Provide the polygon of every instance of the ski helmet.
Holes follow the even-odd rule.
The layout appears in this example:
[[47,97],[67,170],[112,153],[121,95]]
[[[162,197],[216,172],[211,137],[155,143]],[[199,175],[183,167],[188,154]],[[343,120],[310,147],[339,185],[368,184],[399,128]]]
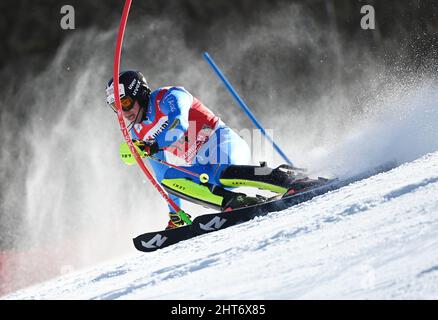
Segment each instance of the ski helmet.
[[[122,106],[128,108],[132,107],[134,102],[137,101],[140,105],[140,106],[146,110],[148,105],[151,90],[149,87],[145,78],[141,72],[129,70],[119,73],[119,91],[120,97],[122,101]],[[107,102],[110,107],[115,111],[116,111],[115,105],[114,88],[113,78],[111,78],[108,83],[106,88],[107,98]],[[129,99],[122,99],[126,97]]]

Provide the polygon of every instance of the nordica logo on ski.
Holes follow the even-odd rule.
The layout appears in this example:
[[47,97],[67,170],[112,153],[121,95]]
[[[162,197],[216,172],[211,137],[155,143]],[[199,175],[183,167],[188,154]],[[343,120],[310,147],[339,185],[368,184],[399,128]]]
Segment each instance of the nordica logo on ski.
[[149,249],[153,249],[161,247],[163,244],[168,238],[159,234],[157,234],[157,235],[147,242],[143,241],[141,241],[142,246]]
[[205,225],[200,223],[199,225],[202,230],[208,231],[212,231],[219,230],[224,224],[227,220],[228,219],[222,219],[218,216],[217,216],[207,223]]

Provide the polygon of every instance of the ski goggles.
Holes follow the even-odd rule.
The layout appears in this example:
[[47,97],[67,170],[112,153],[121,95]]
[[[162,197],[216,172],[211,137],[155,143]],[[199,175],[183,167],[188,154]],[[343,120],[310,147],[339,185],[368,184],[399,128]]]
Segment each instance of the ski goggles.
[[[125,94],[125,89],[123,84],[119,84],[119,92],[122,109],[125,113],[129,111],[134,107],[135,103],[134,99],[126,95]],[[113,111],[117,113],[117,109],[115,104],[114,89],[113,85],[110,85],[112,86],[106,89],[107,97],[107,103],[113,110]]]
[[[128,112],[134,108],[135,102],[132,98],[128,96],[125,96],[120,99],[121,103],[122,109],[124,112]],[[110,104],[109,104],[112,109],[116,112],[117,112],[117,110],[115,102],[114,102]]]

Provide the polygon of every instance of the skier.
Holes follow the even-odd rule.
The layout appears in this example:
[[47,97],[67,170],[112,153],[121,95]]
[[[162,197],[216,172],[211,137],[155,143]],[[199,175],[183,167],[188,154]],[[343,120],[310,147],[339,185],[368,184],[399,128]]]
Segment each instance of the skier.
[[[264,164],[257,166],[250,165],[250,149],[244,140],[199,100],[182,87],[162,87],[152,92],[145,78],[140,72],[129,70],[119,73],[119,91],[124,119],[130,122],[130,134],[139,153],[148,159],[157,180],[169,194],[172,200],[180,207],[183,199],[209,207],[226,211],[262,202],[267,199],[261,196],[251,197],[245,194],[231,191],[233,188],[245,186],[267,190],[280,194],[299,192],[315,184],[314,180],[309,179],[286,165],[271,170]],[[163,164],[159,160],[167,161],[168,158],[181,159],[184,165],[182,168],[208,177],[208,181],[201,181],[186,173]],[[169,205],[169,221],[166,229],[176,228],[185,225],[177,213]],[[107,103],[116,113],[113,79],[106,86]],[[126,143],[122,143],[120,150],[122,160],[129,164],[136,163]]]

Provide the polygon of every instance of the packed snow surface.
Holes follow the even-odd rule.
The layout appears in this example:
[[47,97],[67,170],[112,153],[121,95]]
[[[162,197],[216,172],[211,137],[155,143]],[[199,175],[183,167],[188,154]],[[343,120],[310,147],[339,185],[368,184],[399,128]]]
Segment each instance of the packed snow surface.
[[84,270],[79,270],[52,280],[8,295],[6,299],[314,299],[438,299],[438,151],[387,172],[376,175],[283,211],[273,213],[227,229],[198,237],[152,253],[135,252],[117,261],[112,261]]

